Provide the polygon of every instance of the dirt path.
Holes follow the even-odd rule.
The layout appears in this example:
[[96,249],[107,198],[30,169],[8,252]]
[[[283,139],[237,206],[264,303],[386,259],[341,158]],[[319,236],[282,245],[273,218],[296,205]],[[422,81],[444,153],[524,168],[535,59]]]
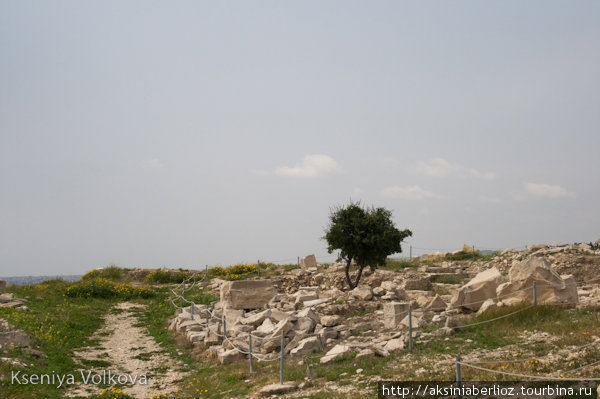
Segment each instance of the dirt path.
[[139,326],[139,321],[135,314],[136,309],[144,308],[144,305],[125,302],[114,307],[105,318],[105,325],[93,334],[92,339],[99,341],[97,346],[83,348],[75,354],[75,361],[82,366],[82,370],[78,370],[75,375],[80,376],[82,371],[86,377],[91,372],[88,383],[79,382],[70,389],[66,396],[88,396],[99,393],[105,386],[95,383],[99,381],[113,385],[118,385],[119,380],[128,382],[124,390],[136,398],[150,398],[156,394],[173,392],[177,389],[176,382],[185,376],[182,363],[169,357],[148,333],[146,328]]

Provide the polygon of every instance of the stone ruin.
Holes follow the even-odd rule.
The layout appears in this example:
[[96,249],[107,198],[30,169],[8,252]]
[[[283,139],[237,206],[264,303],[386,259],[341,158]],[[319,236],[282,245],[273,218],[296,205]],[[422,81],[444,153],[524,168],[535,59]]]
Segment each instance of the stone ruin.
[[[584,297],[586,306],[600,305],[600,284],[577,288],[575,277],[558,273],[544,257],[564,253],[548,246],[525,252],[508,250],[492,261],[470,263],[468,270],[464,264],[449,262],[396,271],[365,269],[361,285],[352,291],[345,291],[344,264],[334,264],[325,269],[302,260],[305,267],[276,276],[271,280],[224,281],[219,279],[211,280],[212,289],[220,291],[221,300],[211,306],[195,305],[193,317],[189,306],[177,311],[169,326],[169,330],[182,332],[195,349],[212,353],[223,364],[246,356],[237,350],[249,352],[248,334],[252,334],[253,352],[259,360],[268,360],[279,356],[281,333],[285,334],[285,355],[300,357],[328,349],[320,359],[323,364],[352,352],[357,352],[357,357],[382,356],[405,349],[408,338],[408,307],[412,314],[412,327],[416,329],[428,323],[446,323],[431,334],[416,330],[413,336],[423,343],[450,334],[461,327],[460,313],[481,312],[492,308],[533,301],[532,288],[536,283],[538,304],[547,303],[573,307]],[[446,275],[466,282],[460,285],[435,282]],[[207,310],[212,312],[208,329],[205,322]],[[226,327],[227,339],[222,336]]]

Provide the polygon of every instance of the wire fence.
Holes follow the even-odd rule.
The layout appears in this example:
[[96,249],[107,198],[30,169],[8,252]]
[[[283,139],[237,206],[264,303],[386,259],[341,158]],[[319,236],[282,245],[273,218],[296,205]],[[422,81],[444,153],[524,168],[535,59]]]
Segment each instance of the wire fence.
[[[282,329],[280,336],[281,340],[279,356],[270,356],[256,353],[253,349],[253,341],[257,341],[277,338],[273,334],[264,336],[255,334],[256,330],[245,333],[245,337],[240,337],[239,333],[234,340],[228,335],[227,320],[225,316],[217,317],[214,309],[205,308],[202,315],[193,300],[186,299],[185,295],[199,286],[209,278],[206,270],[201,279],[197,274],[183,281],[170,291],[169,299],[172,309],[178,308],[183,313],[184,304],[189,305],[189,310],[192,320],[194,320],[196,310],[198,319],[205,318],[200,324],[206,326],[207,334],[211,333],[220,339],[227,342],[231,348],[249,359],[250,372],[253,372],[253,361],[266,362],[280,361],[280,383],[283,383],[283,372],[286,352],[285,343],[285,334]],[[549,358],[551,354],[527,359],[489,360],[464,362],[458,355],[456,360],[457,374],[458,379],[461,372],[461,366],[485,372],[514,377],[537,380],[554,380],[579,381],[600,380],[600,378],[576,378],[568,376],[574,373],[599,364],[599,361],[568,371],[560,372],[561,376],[556,376],[557,372],[547,375],[530,375],[494,369],[481,365],[506,364],[519,363],[534,360],[540,361]],[[464,325],[460,324],[452,329],[465,329],[490,323],[516,315],[538,306],[538,289],[546,287],[565,288],[552,283],[542,284],[535,283],[531,286],[523,288],[498,297],[498,299],[519,295],[520,300],[531,301],[531,305],[526,306],[509,313],[489,319]],[[408,351],[412,353],[414,346],[415,332],[420,331],[425,332],[424,327],[418,328],[413,328],[413,311],[409,303],[408,310],[395,315],[397,317],[403,317],[408,316]],[[424,312],[446,311],[482,303],[486,300],[481,300],[438,308],[423,308],[418,310]],[[600,343],[600,339],[571,350],[571,353],[578,352]],[[579,286],[600,280],[599,278],[593,280],[574,282],[569,284]],[[248,349],[240,347],[239,342],[246,340]],[[531,295],[525,298],[520,294],[530,291]],[[559,305],[573,305],[579,302],[566,302]],[[305,338],[312,336],[308,334]]]

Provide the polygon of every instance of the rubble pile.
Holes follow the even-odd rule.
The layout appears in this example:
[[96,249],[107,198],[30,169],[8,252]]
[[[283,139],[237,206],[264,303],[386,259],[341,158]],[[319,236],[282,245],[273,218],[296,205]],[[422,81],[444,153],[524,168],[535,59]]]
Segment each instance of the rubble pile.
[[17,298],[11,293],[2,293],[0,296],[0,308],[12,308],[20,310],[28,310],[28,307],[25,305],[29,302],[25,299]]
[[[588,249],[578,246],[532,246],[526,251],[506,250],[489,261],[470,261],[427,263],[419,267],[396,270],[365,270],[360,285],[352,291],[347,290],[343,264],[335,263],[324,268],[309,257],[303,259],[301,268],[274,277],[270,280],[260,279],[238,281],[210,280],[210,286],[221,293],[220,300],[210,306],[204,305],[187,306],[177,310],[168,328],[183,334],[194,347],[212,354],[224,364],[249,355],[251,334],[252,355],[259,360],[270,360],[279,356],[283,333],[285,353],[295,357],[301,357],[322,351],[321,363],[326,363],[354,352],[357,358],[369,356],[384,356],[404,349],[408,344],[408,325],[415,329],[431,323],[439,323],[433,332],[413,331],[413,336],[425,342],[461,329],[461,313],[482,312],[492,308],[533,301],[532,288],[536,284],[537,302],[577,306],[592,306],[600,304],[600,281],[578,286],[578,275],[561,275],[560,268],[568,268],[582,257],[595,258],[587,266],[597,272],[600,268],[599,257],[587,254]],[[454,283],[441,283],[437,281],[450,281]]]

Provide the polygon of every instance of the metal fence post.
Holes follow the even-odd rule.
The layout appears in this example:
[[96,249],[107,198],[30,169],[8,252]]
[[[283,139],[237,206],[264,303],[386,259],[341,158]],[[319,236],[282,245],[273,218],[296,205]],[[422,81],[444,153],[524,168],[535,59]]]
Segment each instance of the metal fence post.
[[190,306],[190,313],[193,321],[194,313],[194,303],[193,300]]
[[537,290],[536,283],[534,280],[533,287],[533,303],[535,307],[537,304]]
[[180,300],[180,309],[182,309],[183,305],[184,298],[185,296],[185,282],[183,283],[182,294]]
[[257,260],[257,273],[259,277],[260,275],[260,260]]
[[412,246],[410,246],[410,250],[409,255],[410,253],[409,257],[409,260],[412,261]]
[[284,359],[284,354],[285,348],[284,350],[285,344],[285,336],[283,331],[282,329],[281,336],[281,349],[280,368],[280,384],[283,384],[283,377]]
[[409,352],[412,353],[413,351],[413,343],[412,324],[412,311],[410,303],[409,304],[408,312],[409,320]]
[[461,386],[462,388],[461,379],[461,366],[460,362],[461,360],[461,356],[459,355],[457,355],[456,360],[456,376],[458,392],[457,398],[459,399],[463,396],[460,394]]
[[249,342],[249,361],[250,373],[253,373],[253,361],[252,342],[252,335],[250,332],[248,336]]
[[227,329],[226,319],[227,318],[223,317],[223,333],[224,337],[226,337]]
[[207,273],[208,268],[206,264],[205,267],[205,279],[207,279],[208,278]]
[[472,256],[473,254],[473,262],[475,259],[475,246],[473,245],[472,247],[473,251]]
[[298,255],[297,260],[297,265],[300,266],[300,258]]

